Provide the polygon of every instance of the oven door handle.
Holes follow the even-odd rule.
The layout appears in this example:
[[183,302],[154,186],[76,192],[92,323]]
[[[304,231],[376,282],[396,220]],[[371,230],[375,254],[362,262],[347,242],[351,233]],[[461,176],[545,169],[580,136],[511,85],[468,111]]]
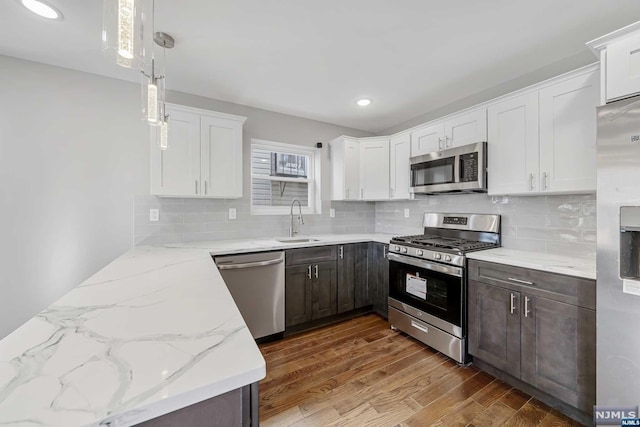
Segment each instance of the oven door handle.
[[462,269],[458,267],[438,264],[428,262],[424,260],[420,260],[406,256],[398,255],[394,253],[388,253],[388,257],[389,261],[395,261],[401,263],[408,264],[417,267],[450,275],[457,277],[462,277]]

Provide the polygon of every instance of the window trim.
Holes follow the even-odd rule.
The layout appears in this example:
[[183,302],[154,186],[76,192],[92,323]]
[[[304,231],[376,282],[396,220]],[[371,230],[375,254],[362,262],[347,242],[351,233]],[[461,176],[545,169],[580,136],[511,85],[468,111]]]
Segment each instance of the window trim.
[[[289,215],[291,210],[290,206],[254,206],[253,201],[253,179],[263,179],[282,182],[304,182],[308,183],[309,201],[309,206],[302,208],[302,213],[307,215],[316,214],[321,214],[321,151],[317,148],[266,140],[252,138],[250,149],[250,211],[251,215]],[[303,155],[309,157],[309,165],[308,178],[279,177],[275,176],[257,174],[253,174],[251,163],[254,148],[270,151],[279,151],[288,154]]]

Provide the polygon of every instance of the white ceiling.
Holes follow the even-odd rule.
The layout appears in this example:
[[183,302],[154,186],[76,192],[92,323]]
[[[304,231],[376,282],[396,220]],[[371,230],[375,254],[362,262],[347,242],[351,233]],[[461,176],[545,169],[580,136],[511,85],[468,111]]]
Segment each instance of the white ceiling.
[[[587,41],[640,19],[640,2],[635,0],[226,0],[156,0],[156,29],[170,33],[176,40],[176,48],[167,53],[167,84],[170,89],[376,132],[584,51]],[[109,63],[101,54],[102,0],[47,0],[63,11],[64,21],[48,21],[31,14],[15,0],[4,0],[0,6],[0,53],[122,79],[138,81],[138,74]],[[375,102],[366,109],[355,105],[359,97],[370,97]]]

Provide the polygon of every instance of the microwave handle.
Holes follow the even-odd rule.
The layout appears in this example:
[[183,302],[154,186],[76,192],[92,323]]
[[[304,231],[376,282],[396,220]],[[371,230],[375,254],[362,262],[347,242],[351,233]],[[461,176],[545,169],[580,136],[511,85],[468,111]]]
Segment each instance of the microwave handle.
[[455,155],[454,168],[454,182],[457,183],[461,182],[461,166],[462,160],[459,155]]

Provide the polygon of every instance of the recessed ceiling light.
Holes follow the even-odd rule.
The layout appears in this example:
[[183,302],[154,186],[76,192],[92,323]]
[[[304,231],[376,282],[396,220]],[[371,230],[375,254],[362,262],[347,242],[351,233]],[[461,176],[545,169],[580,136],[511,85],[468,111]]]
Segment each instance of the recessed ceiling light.
[[371,104],[372,102],[372,100],[367,98],[363,98],[358,100],[357,103],[358,106],[367,106]]
[[46,2],[39,0],[20,0],[21,4],[29,10],[34,13],[42,17],[53,20],[62,20],[62,13],[54,7]]

